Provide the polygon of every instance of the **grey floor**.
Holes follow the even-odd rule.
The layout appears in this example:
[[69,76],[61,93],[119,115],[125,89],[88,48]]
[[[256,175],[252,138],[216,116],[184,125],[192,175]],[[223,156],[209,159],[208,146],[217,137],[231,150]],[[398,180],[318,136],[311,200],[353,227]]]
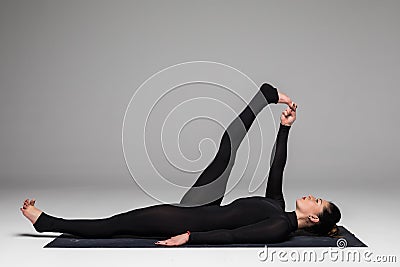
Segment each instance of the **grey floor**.
[[[36,233],[31,225],[22,215],[19,210],[22,200],[27,197],[35,197],[37,201],[37,206],[51,214],[62,217],[71,218],[89,218],[102,217],[133,208],[150,205],[157,203],[139,191],[133,183],[129,181],[122,187],[110,185],[106,187],[77,185],[43,189],[29,187],[22,185],[18,188],[1,189],[2,220],[1,235],[1,251],[0,266],[48,266],[56,264],[60,266],[82,266],[87,264],[99,266],[109,266],[116,263],[134,265],[140,263],[146,263],[153,266],[159,264],[165,266],[183,266],[188,264],[196,266],[213,263],[218,264],[229,264],[233,266],[242,266],[246,265],[255,266],[272,263],[268,261],[262,261],[258,258],[259,248],[184,248],[126,249],[46,249],[42,247],[58,235],[52,233],[44,234]],[[339,189],[334,197],[341,203],[348,203],[341,206],[343,214],[341,223],[369,246],[367,250],[371,251],[373,256],[384,255],[396,255],[398,262],[400,258],[398,241],[400,237],[398,226],[399,217],[396,208],[399,198],[396,188],[389,189],[379,194],[375,193],[372,187],[369,191],[364,188],[352,188]],[[286,189],[287,209],[292,210],[294,201],[300,190]],[[223,203],[229,202],[236,197],[232,195],[225,199]],[[303,251],[300,249],[288,248],[287,251]],[[326,259],[325,264],[338,264]],[[299,265],[310,265],[307,261]],[[281,263],[276,258],[273,263]],[[348,264],[345,260],[340,264]],[[365,248],[358,251],[366,251]]]

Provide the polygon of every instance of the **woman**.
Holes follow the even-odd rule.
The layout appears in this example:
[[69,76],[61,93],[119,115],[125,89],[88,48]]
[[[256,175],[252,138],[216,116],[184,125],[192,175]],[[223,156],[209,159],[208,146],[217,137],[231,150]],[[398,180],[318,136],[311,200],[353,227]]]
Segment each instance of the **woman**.
[[[26,200],[20,209],[25,217],[29,218],[37,232],[62,232],[84,237],[104,238],[119,235],[131,235],[143,237],[159,237],[168,239],[156,242],[157,245],[176,246],[187,244],[268,243],[285,241],[290,233],[300,229],[306,230],[319,235],[334,235],[337,231],[336,223],[340,220],[341,215],[337,206],[331,202],[311,195],[297,199],[295,211],[285,212],[285,202],[282,191],[283,173],[287,156],[287,143],[289,131],[296,118],[297,105],[286,95],[280,92],[271,85],[264,83],[259,90],[239,116],[232,121],[222,136],[219,149],[214,159],[202,173],[194,185],[184,196],[179,204],[162,204],[137,209],[102,219],[88,219],[68,220],[48,215],[35,207],[35,200]],[[234,163],[238,147],[252,124],[258,113],[270,103],[283,103],[289,105],[281,114],[279,129],[273,151],[265,195],[239,198],[224,206],[220,206],[225,190],[229,175]]]

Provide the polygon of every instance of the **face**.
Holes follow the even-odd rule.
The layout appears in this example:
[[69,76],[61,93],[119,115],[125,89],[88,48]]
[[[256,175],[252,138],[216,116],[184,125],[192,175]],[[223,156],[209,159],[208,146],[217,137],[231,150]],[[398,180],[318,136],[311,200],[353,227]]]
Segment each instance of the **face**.
[[305,196],[296,200],[296,209],[308,216],[309,215],[314,215],[318,216],[318,214],[322,213],[323,209],[329,205],[329,202],[320,198],[316,198],[312,195],[308,195],[310,196]]

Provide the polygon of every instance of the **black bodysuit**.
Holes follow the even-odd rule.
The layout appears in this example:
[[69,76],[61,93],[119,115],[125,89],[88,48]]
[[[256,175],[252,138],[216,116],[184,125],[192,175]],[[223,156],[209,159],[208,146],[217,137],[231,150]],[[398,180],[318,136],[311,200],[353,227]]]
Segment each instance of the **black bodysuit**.
[[283,173],[287,156],[287,143],[290,126],[280,125],[275,144],[271,156],[271,161],[265,197],[257,196],[239,198],[224,206],[220,206],[229,176],[235,160],[237,149],[259,112],[270,103],[277,103],[279,98],[277,89],[268,84],[264,83],[260,89],[243,111],[230,124],[223,134],[218,151],[214,159],[202,173],[194,184],[183,197],[179,204],[163,204],[140,208],[102,219],[81,219],[73,220],[54,217],[43,212],[34,224],[34,228],[39,232],[62,232],[84,237],[104,238],[119,235],[132,235],[142,237],[150,237],[167,238],[190,231],[189,244],[263,243],[279,242],[286,239],[291,232],[295,231],[298,227],[295,211],[286,212],[282,188]]

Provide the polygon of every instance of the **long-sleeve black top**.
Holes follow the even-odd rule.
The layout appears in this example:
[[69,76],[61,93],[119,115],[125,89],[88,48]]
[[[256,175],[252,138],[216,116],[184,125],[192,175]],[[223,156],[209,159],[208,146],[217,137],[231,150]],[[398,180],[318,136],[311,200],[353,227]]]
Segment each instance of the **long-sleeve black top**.
[[270,167],[266,190],[265,197],[260,196],[240,198],[235,200],[229,204],[221,207],[227,211],[222,212],[229,214],[229,218],[222,218],[227,221],[234,222],[240,227],[229,229],[222,229],[202,232],[192,231],[189,240],[189,244],[214,244],[237,243],[258,243],[279,242],[287,238],[289,234],[298,228],[297,219],[295,211],[285,212],[285,203],[282,191],[282,187],[283,173],[286,162],[287,154],[287,143],[290,126],[280,124],[275,144],[271,167]]

